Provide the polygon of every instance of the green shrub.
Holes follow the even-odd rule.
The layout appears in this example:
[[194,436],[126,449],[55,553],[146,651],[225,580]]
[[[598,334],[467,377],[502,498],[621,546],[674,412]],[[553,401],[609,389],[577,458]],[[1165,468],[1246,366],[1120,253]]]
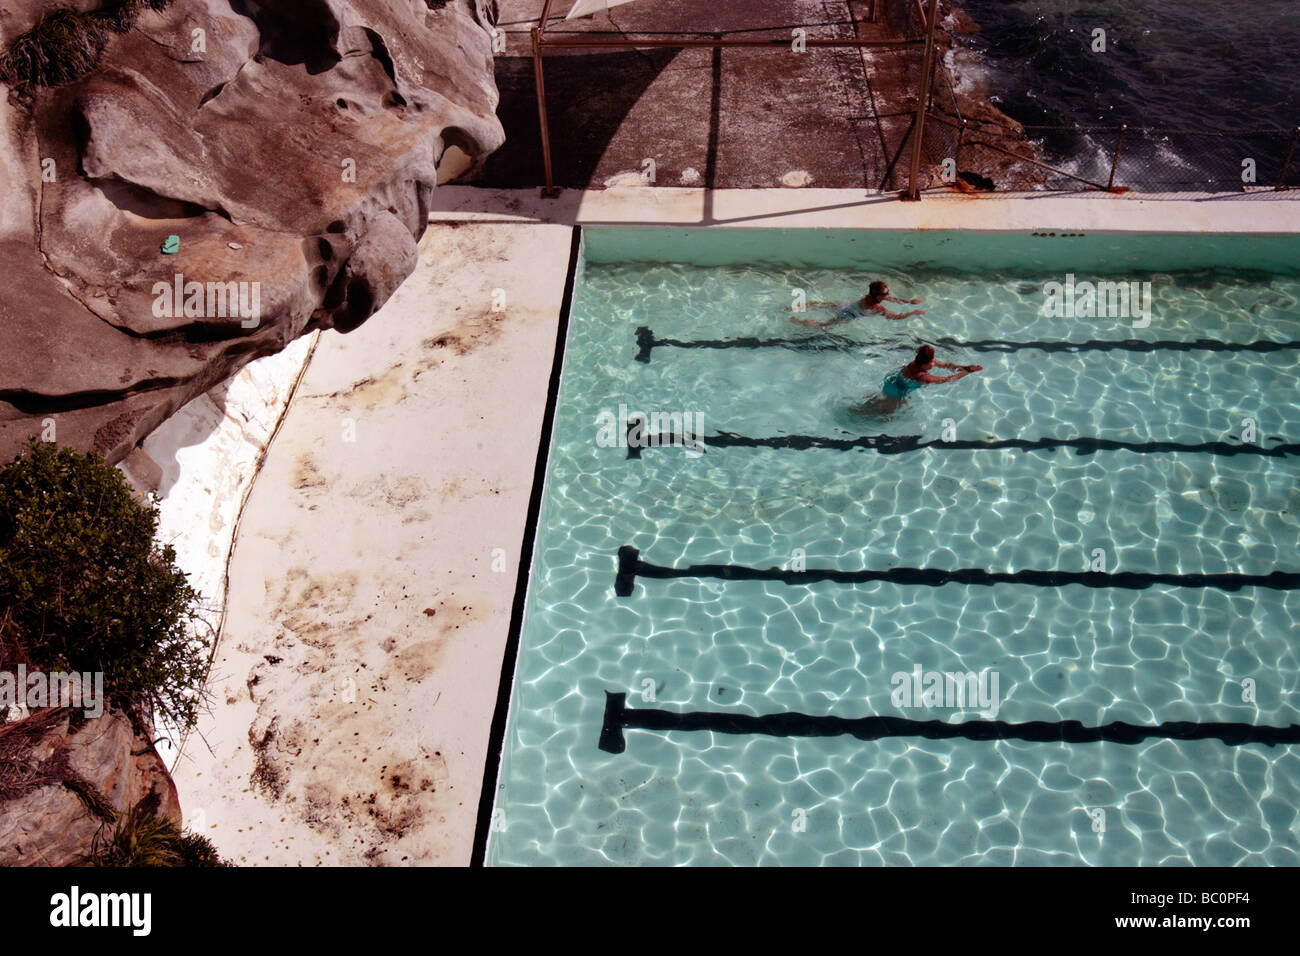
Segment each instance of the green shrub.
[[208,658],[205,643],[193,636],[193,625],[199,621],[198,596],[176,564],[174,548],[154,543],[159,514],[156,505],[139,503],[119,471],[94,452],[86,455],[32,439],[23,454],[0,470],[0,616],[9,619],[19,645],[33,664],[50,670],[103,671],[105,696],[125,708],[143,704],[184,730],[192,728],[200,705]]
[[117,823],[107,841],[97,847],[91,858],[92,865],[99,867],[224,867],[230,865],[221,859],[215,848],[206,837],[188,831],[182,832],[169,820],[150,814],[133,812]]
[[206,836],[188,831],[184,831],[177,837],[175,845],[180,859],[180,865],[188,867],[225,867],[233,865],[221,858],[215,847]]

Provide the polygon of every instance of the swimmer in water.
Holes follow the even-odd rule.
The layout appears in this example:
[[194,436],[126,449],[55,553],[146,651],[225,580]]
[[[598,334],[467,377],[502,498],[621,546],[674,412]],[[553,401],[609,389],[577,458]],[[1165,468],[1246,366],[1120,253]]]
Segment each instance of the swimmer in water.
[[920,304],[922,299],[903,299],[891,296],[887,284],[882,281],[873,281],[870,285],[867,294],[858,300],[844,303],[820,302],[807,303],[812,308],[828,308],[836,310],[834,317],[825,321],[792,317],[792,321],[814,328],[828,328],[873,313],[879,314],[889,319],[900,320],[911,316],[924,314],[924,310],[913,310],[903,313],[894,313],[884,307],[883,302],[890,302],[904,304]]
[[[887,376],[882,384],[881,394],[858,408],[861,413],[877,415],[887,415],[897,410],[911,393],[926,385],[954,382],[973,372],[981,371],[984,367],[977,365],[960,366],[936,361],[933,347],[923,344],[918,349],[913,360],[898,371]],[[942,377],[929,374],[931,368],[952,369],[955,374]]]

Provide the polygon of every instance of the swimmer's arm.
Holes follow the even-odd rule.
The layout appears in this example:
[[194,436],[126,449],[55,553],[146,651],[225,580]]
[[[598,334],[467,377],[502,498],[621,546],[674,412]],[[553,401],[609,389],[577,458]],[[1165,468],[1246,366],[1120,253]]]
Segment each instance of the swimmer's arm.
[[[956,381],[975,371],[979,371],[983,368],[979,366],[953,366],[944,364],[944,367],[959,369],[953,375],[942,377],[938,377],[923,373],[915,379],[925,384],[937,384]],[[934,363],[937,365],[941,363]]]
[[889,311],[882,306],[876,305],[874,311],[890,319],[899,320],[907,318],[911,316],[924,314],[924,310],[914,310],[904,313],[893,313]]
[[904,299],[892,296],[886,296],[884,300],[901,304],[920,304],[924,301],[920,298],[914,299]]

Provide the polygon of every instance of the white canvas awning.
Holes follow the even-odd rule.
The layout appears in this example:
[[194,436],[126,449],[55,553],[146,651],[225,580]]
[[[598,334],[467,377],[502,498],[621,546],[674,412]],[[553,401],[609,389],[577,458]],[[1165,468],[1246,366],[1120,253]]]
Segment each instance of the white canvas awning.
[[632,0],[576,0],[576,2],[565,18],[567,20],[596,13],[611,7],[630,2]]

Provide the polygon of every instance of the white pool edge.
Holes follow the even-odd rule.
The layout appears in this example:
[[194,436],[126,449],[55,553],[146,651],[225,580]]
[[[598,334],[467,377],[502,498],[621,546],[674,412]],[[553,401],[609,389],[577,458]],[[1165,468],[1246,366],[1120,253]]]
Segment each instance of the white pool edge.
[[624,187],[601,190],[562,190],[556,198],[543,198],[536,188],[503,190],[447,185],[439,189],[429,222],[480,221],[598,225],[647,225],[696,227],[903,230],[1134,232],[1276,235],[1300,234],[1300,189],[1275,193],[1149,195],[1085,193],[1026,193],[989,195],[927,194],[918,202],[906,202],[893,195],[850,189],[782,189],[712,190],[666,187]]

